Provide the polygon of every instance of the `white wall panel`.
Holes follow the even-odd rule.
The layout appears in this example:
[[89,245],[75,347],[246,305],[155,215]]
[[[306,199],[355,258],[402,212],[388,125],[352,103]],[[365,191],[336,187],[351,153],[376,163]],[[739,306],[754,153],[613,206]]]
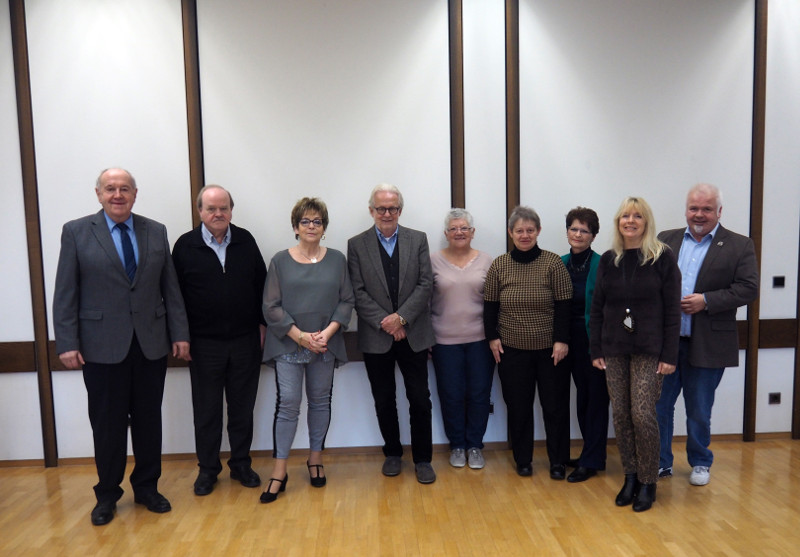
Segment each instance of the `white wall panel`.
[[447,3],[416,0],[405,2],[247,2],[240,0],[225,3],[199,0],[198,17],[206,180],[229,187],[236,201],[233,221],[253,232],[267,261],[278,251],[295,244],[289,218],[291,207],[302,195],[319,196],[329,205],[330,221],[325,244],[346,252],[346,239],[373,224],[367,209],[369,192],[377,182],[395,183],[405,195],[405,208],[400,224],[440,235],[439,216],[450,204]]
[[563,219],[567,211],[578,204],[595,208],[601,219],[601,231],[594,247],[601,252],[609,247],[611,220],[623,196],[642,195],[654,209],[658,229],[686,226],[683,215],[686,190],[701,180],[718,185],[725,193],[724,223],[740,233],[748,234],[754,13],[753,0],[695,0],[623,2],[617,0],[579,1],[522,0],[520,8],[521,201],[536,208],[544,223],[539,245],[559,253],[567,251]]
[[[775,432],[790,432],[792,428],[792,404],[794,377],[794,365],[795,349],[771,349],[759,351],[758,363],[759,368],[756,403],[756,433]],[[781,393],[781,404],[769,404],[768,398],[770,393]]]
[[[800,3],[792,0],[771,0],[768,5],[769,12],[767,58],[767,100],[765,133],[764,226],[761,263],[762,279],[760,313],[764,319],[796,318],[796,303],[798,260],[798,242],[800,238],[800,139],[800,105],[797,101],[800,88],[800,20]],[[785,288],[772,288],[772,276],[785,276]]]
[[37,380],[36,373],[9,373],[0,375],[0,460],[21,460],[40,459],[44,458]]
[[5,203],[2,230],[6,241],[0,242],[0,261],[4,261],[0,281],[0,307],[3,315],[13,317],[0,320],[0,342],[33,341],[33,325],[25,224],[17,115],[16,95],[8,2],[0,6],[0,180]]

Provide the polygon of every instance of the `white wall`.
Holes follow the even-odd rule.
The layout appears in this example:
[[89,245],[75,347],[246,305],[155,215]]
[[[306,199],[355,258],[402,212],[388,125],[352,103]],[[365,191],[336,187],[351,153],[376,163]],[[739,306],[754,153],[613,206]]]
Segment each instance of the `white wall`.
[[[206,180],[228,186],[237,201],[233,221],[253,231],[267,260],[293,243],[288,211],[299,196],[318,195],[327,201],[332,219],[325,244],[344,252],[347,238],[371,225],[366,199],[373,184],[387,180],[401,187],[407,204],[400,223],[428,232],[432,250],[442,248],[442,218],[450,204],[450,166],[447,1],[363,2],[218,2],[198,0],[198,18]],[[745,234],[748,227],[754,8],[752,0],[598,2],[522,0],[520,10],[522,202],[538,209],[543,221],[542,248],[566,252],[562,216],[577,203],[594,207],[602,218],[597,250],[607,249],[611,216],[624,194],[640,194],[653,204],[659,228],[683,226],[683,196],[690,185],[701,180],[718,184],[725,192],[724,224]],[[92,188],[99,170],[117,164],[133,171],[141,190],[134,210],[167,224],[172,241],[191,226],[180,1],[126,0],[111,3],[28,0],[27,13],[46,288],[51,298],[62,222],[99,210]],[[770,1],[764,259],[764,275],[785,274],[786,289],[762,291],[762,318],[794,317],[800,201],[798,150],[798,8],[795,2]],[[463,1],[466,201],[477,222],[476,247],[496,256],[505,250],[505,28],[502,2]],[[14,422],[17,428],[1,427],[0,459],[42,458],[35,374],[4,374],[0,376],[0,425]],[[362,362],[337,369],[329,447],[381,445]],[[9,203],[3,230],[21,238],[24,231],[10,48],[0,49],[0,170]],[[54,383],[59,454],[63,457],[92,455],[85,391],[80,372],[57,372]],[[792,350],[760,353],[758,431],[789,431]],[[190,388],[187,369],[169,371],[164,402],[164,452],[193,452]],[[0,302],[15,318],[0,320],[0,341],[33,340],[27,269],[3,267]],[[742,432],[743,367],[727,370],[714,413],[713,433]],[[271,449],[275,391],[273,370],[264,367],[258,396],[254,448]],[[497,379],[486,442],[505,440],[505,412]],[[434,442],[445,443],[433,374]],[[3,260],[26,260],[25,246],[5,242]],[[400,380],[398,397],[403,439],[409,441],[407,411]],[[0,6],[0,44],[10,45],[8,12]],[[766,407],[766,393],[783,391],[783,405]],[[301,425],[294,447],[307,447],[306,426]],[[19,409],[35,408],[33,416],[19,424]],[[677,415],[676,434],[685,426]]]

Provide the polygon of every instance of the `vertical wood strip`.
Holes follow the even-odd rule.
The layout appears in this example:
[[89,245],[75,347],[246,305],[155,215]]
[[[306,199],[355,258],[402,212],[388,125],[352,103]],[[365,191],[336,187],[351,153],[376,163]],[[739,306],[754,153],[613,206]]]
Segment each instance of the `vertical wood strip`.
[[[506,190],[506,199],[507,217],[520,202],[520,122],[519,43],[519,0],[506,0],[505,14],[506,62],[506,171],[507,175]],[[509,250],[514,246],[509,236],[507,240],[507,246]]]
[[466,208],[465,193],[465,157],[464,88],[463,53],[463,9],[461,0],[448,0],[449,18],[449,60],[450,82],[450,129],[451,151],[451,207]]
[[[750,203],[750,235],[754,242],[757,259],[761,262],[763,227],[764,160],[765,142],[765,125],[767,45],[767,0],[755,0],[754,74],[752,129],[751,194]],[[760,299],[758,298],[748,305],[748,330],[745,369],[744,411],[743,422],[743,440],[754,441],[756,436],[756,421],[757,395]]]
[[200,190],[205,185],[202,119],[200,84],[199,55],[197,19],[197,0],[182,0],[182,14],[186,100],[189,158],[191,195],[190,204],[193,226],[199,226],[200,222],[199,216],[195,208],[194,201]]
[[25,8],[24,0],[9,0],[12,45],[15,81],[23,193],[33,318],[35,364],[37,373],[45,467],[58,466],[58,457],[51,371],[48,358],[48,332],[42,251],[34,136]]

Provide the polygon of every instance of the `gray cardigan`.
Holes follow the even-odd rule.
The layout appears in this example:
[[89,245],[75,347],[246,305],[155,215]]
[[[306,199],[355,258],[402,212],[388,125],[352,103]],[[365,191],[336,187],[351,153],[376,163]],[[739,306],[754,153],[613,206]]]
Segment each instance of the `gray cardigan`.
[[333,322],[338,322],[341,326],[328,343],[328,350],[335,356],[337,366],[347,362],[346,350],[342,334],[350,320],[355,300],[345,257],[341,252],[329,247],[324,257],[317,264],[304,264],[296,262],[286,250],[277,253],[270,262],[263,298],[263,311],[267,326],[264,353],[264,361],[271,364],[276,356],[295,352],[299,347],[287,334],[293,324],[303,331],[315,332],[323,329]]

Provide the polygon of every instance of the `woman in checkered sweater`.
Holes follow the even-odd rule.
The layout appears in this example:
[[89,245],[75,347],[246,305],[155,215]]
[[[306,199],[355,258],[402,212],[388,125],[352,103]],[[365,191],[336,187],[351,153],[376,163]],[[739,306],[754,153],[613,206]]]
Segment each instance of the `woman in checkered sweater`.
[[498,366],[498,372],[507,409],[510,441],[518,475],[531,476],[534,432],[533,402],[538,384],[545,428],[551,479],[564,480],[569,453],[569,398],[570,376],[568,370],[558,366],[568,353],[570,308],[572,289],[570,276],[560,257],[554,253],[540,249],[536,242],[542,226],[538,214],[531,208],[519,206],[512,212],[508,222],[508,231],[515,248],[494,260],[487,274],[484,295],[484,321],[485,333]]

